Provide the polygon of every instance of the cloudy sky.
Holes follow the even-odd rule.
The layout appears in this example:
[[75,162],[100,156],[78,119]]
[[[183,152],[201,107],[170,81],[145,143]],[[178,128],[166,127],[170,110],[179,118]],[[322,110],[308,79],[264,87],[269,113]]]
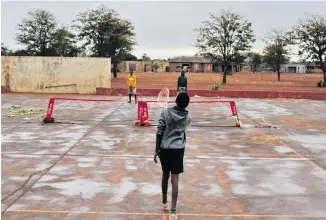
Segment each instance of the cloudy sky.
[[15,49],[21,47],[15,42],[14,38],[18,25],[26,14],[28,10],[39,8],[45,9],[50,11],[56,16],[58,23],[68,25],[72,23],[78,13],[90,8],[95,8],[100,5],[104,4],[116,10],[124,18],[131,20],[135,26],[136,40],[138,44],[135,48],[134,54],[140,58],[143,53],[147,53],[152,58],[167,58],[180,55],[192,55],[196,53],[196,48],[192,46],[196,39],[196,34],[193,30],[201,25],[201,22],[207,19],[210,13],[217,13],[222,9],[228,9],[241,15],[246,17],[253,25],[257,40],[253,47],[254,52],[262,50],[264,44],[262,40],[271,29],[280,27],[285,28],[295,24],[298,19],[304,17],[305,13],[314,14],[325,15],[326,1],[313,2],[293,1],[253,1],[249,2],[241,1],[234,1],[224,2],[220,1],[210,2],[181,1],[177,2],[167,1],[156,2],[144,1],[134,1],[130,2],[124,1],[103,1],[99,2],[77,1],[60,1],[56,2],[44,1],[36,1],[32,2],[26,1],[19,2],[7,1],[2,1],[1,16],[1,42],[10,48]]

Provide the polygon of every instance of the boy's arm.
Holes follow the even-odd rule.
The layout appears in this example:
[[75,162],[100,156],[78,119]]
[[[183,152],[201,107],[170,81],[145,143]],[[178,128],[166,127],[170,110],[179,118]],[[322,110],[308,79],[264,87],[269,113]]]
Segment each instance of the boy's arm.
[[134,75],[134,87],[136,87],[136,75]]
[[130,86],[130,81],[128,76],[127,78],[127,84],[129,88]]
[[185,79],[185,86],[187,89],[187,76]]
[[156,138],[156,146],[155,153],[158,153],[159,149],[159,148],[161,145],[162,140],[166,125],[165,122],[164,114],[164,110],[162,110],[160,117],[158,121],[157,131]]

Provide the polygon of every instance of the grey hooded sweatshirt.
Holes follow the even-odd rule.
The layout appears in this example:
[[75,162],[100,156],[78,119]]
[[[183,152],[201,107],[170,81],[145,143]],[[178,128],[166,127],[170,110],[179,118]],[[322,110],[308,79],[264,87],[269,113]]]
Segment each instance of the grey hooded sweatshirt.
[[176,106],[168,108],[162,110],[158,123],[157,134],[163,136],[160,148],[167,149],[180,149],[185,148],[186,140],[186,136],[185,132],[192,120],[190,113],[185,109],[180,108]]

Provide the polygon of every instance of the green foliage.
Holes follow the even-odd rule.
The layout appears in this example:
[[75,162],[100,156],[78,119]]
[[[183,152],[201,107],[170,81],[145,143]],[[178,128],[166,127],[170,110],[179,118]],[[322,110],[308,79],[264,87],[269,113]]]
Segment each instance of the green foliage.
[[286,64],[289,60],[290,49],[287,47],[293,44],[293,40],[291,37],[290,33],[280,29],[273,29],[268,35],[266,39],[265,38],[266,45],[264,49],[264,62],[275,69],[277,71],[278,77],[278,81],[280,81],[280,70],[281,64]]
[[253,73],[254,72],[256,72],[258,68],[262,63],[262,56],[258,53],[251,53],[250,56],[251,60],[250,64],[251,63]]
[[2,42],[1,45],[1,56],[8,56],[12,54],[12,51],[7,48]]
[[147,61],[151,60],[150,59],[150,58],[145,52],[142,56],[142,60]]
[[170,72],[170,66],[166,66],[165,69],[166,72]]
[[118,54],[120,55],[120,60],[123,61],[136,61],[138,60],[136,56],[128,52],[126,53],[122,53]]
[[12,117],[24,115],[31,115],[40,114],[44,112],[44,110],[36,108],[35,110],[35,108],[29,109],[23,109],[19,106],[14,106],[14,105],[9,108],[9,111],[7,115],[10,117]]
[[63,27],[58,29],[53,33],[50,45],[50,47],[52,50],[54,56],[76,56],[79,54],[80,50],[76,45],[77,41],[76,35],[69,31],[66,27]]
[[322,68],[324,73],[324,81],[326,81],[326,68],[325,64],[326,60],[326,20],[324,17],[316,15],[310,15],[303,19],[299,20],[293,29],[294,34],[294,38],[299,45],[300,48],[299,55],[304,57],[306,59],[311,59],[315,61],[318,61]]
[[219,90],[220,85],[219,81],[216,81],[214,85],[212,86],[212,90]]
[[134,45],[136,44],[134,40],[134,27],[130,21],[122,19],[116,11],[105,6],[101,5],[100,7],[78,14],[77,18],[74,22],[74,27],[78,32],[78,40],[85,40],[83,47],[89,49],[92,53],[92,55],[99,57],[110,57],[113,65],[114,73],[115,79],[117,75],[116,73],[118,64],[121,60],[122,54],[124,54],[131,51]]
[[[224,66],[229,66],[230,63],[235,61],[235,60],[241,51],[248,51],[251,47],[255,40],[253,31],[252,24],[239,15],[231,12],[222,10],[218,15],[210,14],[210,20],[204,21],[202,26],[195,31],[199,34],[196,42],[196,46],[200,54],[207,58],[208,58],[215,62],[220,60]],[[227,71],[225,69],[223,79],[223,84],[226,83],[226,77]]]
[[160,68],[160,64],[158,63],[154,63],[153,66],[156,72],[158,72],[156,71]]
[[23,18],[22,22],[18,26],[18,32],[16,35],[16,40],[21,44],[26,46],[26,50],[29,55],[47,56],[50,51],[50,47],[52,36],[56,29],[56,21],[54,15],[48,11],[41,9],[36,9],[28,12],[28,18]]

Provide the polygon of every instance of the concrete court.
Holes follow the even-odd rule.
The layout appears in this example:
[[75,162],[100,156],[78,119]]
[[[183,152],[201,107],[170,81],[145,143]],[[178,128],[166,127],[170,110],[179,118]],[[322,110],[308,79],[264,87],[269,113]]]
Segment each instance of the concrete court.
[[[63,101],[55,102],[54,117],[60,118],[63,123],[58,123],[42,125],[40,116],[28,116],[31,120],[23,119],[27,116],[11,117],[6,116],[10,105],[18,105],[24,108],[47,108],[49,95],[17,94],[2,94],[1,177],[2,220],[29,219],[145,219],[169,219],[160,209],[160,190],[161,173],[160,166],[152,161],[155,144],[155,135],[156,127],[134,127],[132,122],[136,117],[136,105],[126,103],[126,97],[84,96],[64,95],[67,97],[122,100],[122,103],[102,103]],[[191,109],[195,123],[188,130],[184,173],[180,178],[179,200],[178,207],[179,219],[224,219],[278,219],[282,220],[297,219],[326,219],[326,101],[235,99],[243,129],[232,127],[200,127],[197,119],[204,120],[219,114],[223,115],[227,109],[219,105],[223,112],[215,112],[213,105],[203,104],[192,104]],[[150,115],[154,119],[159,115],[159,108],[150,104]],[[278,128],[255,128],[260,124],[272,124]],[[171,195],[171,186],[169,186],[169,199]]]

